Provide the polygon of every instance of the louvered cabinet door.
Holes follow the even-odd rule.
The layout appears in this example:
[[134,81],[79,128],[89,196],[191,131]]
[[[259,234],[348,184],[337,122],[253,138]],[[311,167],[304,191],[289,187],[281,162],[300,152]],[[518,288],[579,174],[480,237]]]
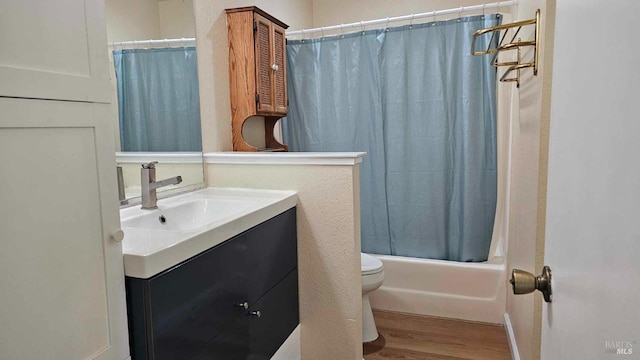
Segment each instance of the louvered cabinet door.
[[273,76],[272,64],[273,32],[273,24],[265,18],[257,14],[254,15],[255,23],[255,47],[256,69],[256,103],[258,112],[274,113],[274,94],[272,90]]
[[273,77],[274,107],[274,111],[279,114],[286,116],[287,110],[287,99],[286,76],[286,63],[285,50],[286,44],[285,29],[273,23],[273,67],[272,65]]

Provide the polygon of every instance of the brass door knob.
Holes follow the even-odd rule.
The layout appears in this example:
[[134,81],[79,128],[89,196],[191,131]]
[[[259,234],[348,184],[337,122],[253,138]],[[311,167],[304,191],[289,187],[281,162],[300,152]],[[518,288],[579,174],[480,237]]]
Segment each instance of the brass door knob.
[[514,294],[527,294],[538,290],[542,292],[545,302],[552,302],[551,271],[551,270],[548,266],[544,266],[541,275],[537,276],[525,271],[517,269],[513,269],[510,282],[512,286]]

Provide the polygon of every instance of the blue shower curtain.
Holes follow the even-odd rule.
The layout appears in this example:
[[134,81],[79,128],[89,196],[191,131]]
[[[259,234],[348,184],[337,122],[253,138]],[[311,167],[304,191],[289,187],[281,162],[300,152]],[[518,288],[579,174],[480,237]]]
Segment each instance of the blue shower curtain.
[[122,151],[143,152],[165,152],[202,151],[197,64],[195,47],[177,48],[133,49],[117,50],[113,52],[117,82],[121,147]]
[[[497,196],[496,141],[496,70],[490,65],[490,57],[471,56],[472,32],[500,23],[500,15],[464,17],[460,19],[362,32],[318,39],[289,41],[287,45],[289,110],[287,118],[283,121],[284,139],[292,151],[364,151],[368,153],[361,167],[361,215],[363,252],[460,261],[483,261],[487,259],[491,240]],[[489,38],[482,38],[477,46],[486,48]]]

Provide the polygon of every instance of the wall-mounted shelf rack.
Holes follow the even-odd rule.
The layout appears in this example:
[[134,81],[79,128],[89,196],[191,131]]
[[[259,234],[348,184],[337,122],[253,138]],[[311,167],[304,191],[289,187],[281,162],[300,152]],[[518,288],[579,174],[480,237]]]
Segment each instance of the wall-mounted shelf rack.
[[[503,82],[516,82],[518,88],[520,83],[520,70],[526,68],[533,68],[533,74],[537,75],[538,69],[540,25],[540,10],[538,9],[533,19],[495,26],[476,31],[473,36],[471,51],[474,56],[493,55],[492,61],[492,65],[498,67],[507,67],[505,72],[499,80]],[[517,37],[522,27],[531,25],[535,26],[534,33],[534,40],[523,41]],[[517,60],[501,62],[497,59],[501,52],[517,50]],[[522,47],[533,47],[533,60],[529,62],[522,62]],[[478,37],[490,35],[491,36],[486,49],[477,49],[476,46]],[[510,42],[505,42],[510,29],[514,29]],[[499,43],[493,40],[499,38]],[[511,75],[515,70],[517,75]],[[500,32],[504,33],[500,38]],[[498,44],[495,46],[491,45]]]

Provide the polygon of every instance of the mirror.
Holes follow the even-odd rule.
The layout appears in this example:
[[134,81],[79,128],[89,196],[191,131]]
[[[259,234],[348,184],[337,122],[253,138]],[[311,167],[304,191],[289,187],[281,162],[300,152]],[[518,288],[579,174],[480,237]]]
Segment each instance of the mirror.
[[183,179],[180,184],[163,186],[157,189],[158,197],[204,187],[204,180],[196,52],[195,47],[195,24],[192,0],[105,0],[112,84],[117,106],[114,122],[116,137],[116,157],[121,204],[138,203],[134,199],[141,197],[141,165],[156,161],[156,181],[179,176]]

